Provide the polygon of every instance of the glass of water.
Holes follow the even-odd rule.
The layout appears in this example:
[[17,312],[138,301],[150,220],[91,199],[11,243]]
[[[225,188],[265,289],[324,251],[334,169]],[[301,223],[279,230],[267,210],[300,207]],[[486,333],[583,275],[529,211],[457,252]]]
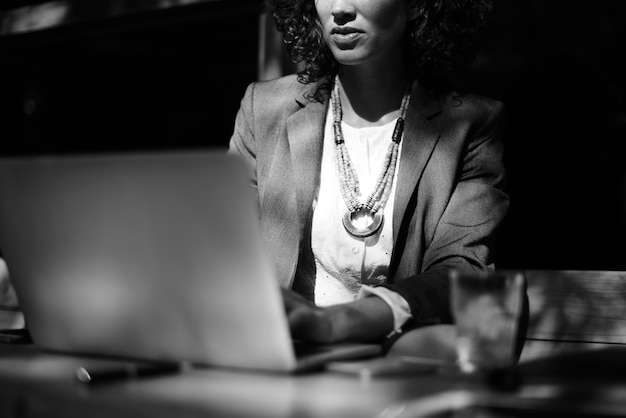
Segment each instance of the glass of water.
[[517,333],[522,306],[525,278],[521,272],[500,271],[484,273],[453,271],[450,273],[451,285],[451,306],[457,329],[456,353],[458,368],[465,373],[506,368],[513,366],[516,360],[515,350]]

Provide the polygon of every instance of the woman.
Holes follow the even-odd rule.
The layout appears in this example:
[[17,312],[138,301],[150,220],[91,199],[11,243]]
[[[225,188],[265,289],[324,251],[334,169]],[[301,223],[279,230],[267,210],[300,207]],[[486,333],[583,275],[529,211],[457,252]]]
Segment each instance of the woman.
[[508,208],[508,196],[502,191],[504,178],[500,141],[502,105],[496,101],[472,95],[465,96],[447,92],[442,74],[463,61],[471,50],[472,39],[491,8],[488,1],[395,0],[273,0],[270,5],[291,57],[305,64],[302,73],[249,86],[238,114],[229,149],[247,162],[258,197],[262,227],[281,285],[285,288],[284,297],[290,325],[296,337],[319,342],[356,341],[380,341],[410,327],[450,323],[448,273],[451,269],[486,270],[493,269],[493,237]]

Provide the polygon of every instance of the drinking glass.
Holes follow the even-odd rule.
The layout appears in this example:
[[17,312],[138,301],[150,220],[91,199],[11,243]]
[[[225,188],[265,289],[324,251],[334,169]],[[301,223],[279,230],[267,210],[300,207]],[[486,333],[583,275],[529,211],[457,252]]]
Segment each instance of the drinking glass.
[[483,273],[452,271],[450,275],[451,283],[451,306],[457,329],[456,353],[458,368],[465,373],[512,367],[516,360],[515,350],[517,332],[522,305],[525,279],[522,272],[502,271]]

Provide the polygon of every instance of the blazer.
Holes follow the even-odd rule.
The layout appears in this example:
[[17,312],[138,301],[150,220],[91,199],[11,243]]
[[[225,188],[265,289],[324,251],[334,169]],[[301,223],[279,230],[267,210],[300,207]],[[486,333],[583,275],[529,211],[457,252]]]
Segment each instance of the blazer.
[[[416,82],[407,113],[394,200],[393,227],[393,248],[386,287],[398,292],[408,301],[415,325],[451,323],[448,274],[450,269],[481,270],[493,269],[493,251],[495,234],[507,211],[509,199],[503,191],[505,178],[500,137],[503,126],[503,105],[498,101],[474,95],[447,97],[433,101]],[[280,285],[312,297],[314,289],[306,288],[304,277],[315,277],[315,265],[311,248],[311,228],[314,200],[319,185],[324,127],[329,101],[327,97],[320,102],[307,100],[304,94],[317,88],[317,83],[302,84],[292,75],[275,80],[255,83],[248,86],[237,115],[228,151],[242,157],[248,167],[252,184],[257,193],[262,232]]]

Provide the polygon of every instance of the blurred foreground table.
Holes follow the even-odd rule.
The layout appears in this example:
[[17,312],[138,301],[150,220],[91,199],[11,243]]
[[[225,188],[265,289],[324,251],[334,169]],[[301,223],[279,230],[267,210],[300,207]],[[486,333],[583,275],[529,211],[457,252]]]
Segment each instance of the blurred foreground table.
[[16,346],[0,345],[0,416],[17,417],[45,416],[74,417],[135,417],[139,416],[152,417],[289,417],[293,416],[348,417],[386,416],[408,399],[427,396],[446,390],[465,387],[468,383],[452,379],[434,379],[429,375],[373,378],[369,379],[340,373],[322,372],[293,375],[238,371],[213,368],[189,368],[177,373],[133,379],[122,379],[91,387],[80,384],[75,378],[75,370],[80,367],[105,367],[110,360],[70,356],[41,352],[31,345]]
[[190,368],[170,374],[133,379],[121,379],[91,387],[79,383],[74,376],[78,367],[97,367],[115,363],[111,360],[71,356],[38,351],[33,345],[0,345],[0,417],[7,417],[171,417],[377,417],[384,418],[473,416],[626,416],[626,379],[621,378],[626,370],[626,352],[622,349],[595,350],[587,353],[575,353],[576,357],[563,356],[525,363],[519,368],[521,386],[493,387],[481,376],[462,376],[451,372],[425,373],[370,377],[326,371],[297,375],[246,372],[213,368]]

